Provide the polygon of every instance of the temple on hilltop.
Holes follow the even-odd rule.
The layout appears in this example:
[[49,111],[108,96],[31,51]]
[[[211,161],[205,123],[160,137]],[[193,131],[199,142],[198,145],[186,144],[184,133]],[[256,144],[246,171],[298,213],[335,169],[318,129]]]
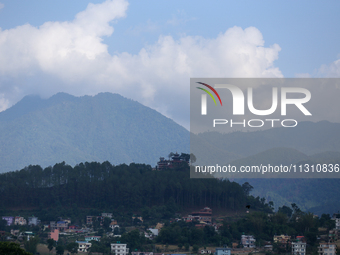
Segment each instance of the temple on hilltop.
[[183,152],[181,155],[176,152],[177,153],[174,153],[170,160],[166,160],[164,157],[160,157],[160,161],[157,162],[157,166],[156,167],[157,170],[170,169],[180,165],[180,164],[184,162],[184,163],[189,164],[189,159],[184,157],[183,154],[184,156]]

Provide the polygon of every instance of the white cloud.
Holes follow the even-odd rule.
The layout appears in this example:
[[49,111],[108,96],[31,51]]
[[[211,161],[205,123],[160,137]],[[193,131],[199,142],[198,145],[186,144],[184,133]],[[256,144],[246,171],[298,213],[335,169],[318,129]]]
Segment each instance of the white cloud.
[[4,8],[4,4],[2,3],[0,3],[0,10]]
[[109,0],[101,4],[89,4],[86,10],[77,14],[75,19],[71,22],[47,22],[39,27],[34,27],[28,24],[11,29],[0,31],[0,94],[5,95],[0,101],[0,109],[6,107],[2,102],[13,104],[25,95],[34,93],[49,96],[61,91],[76,95],[93,94],[105,91],[119,93],[127,97],[132,98],[162,112],[182,124],[188,127],[189,106],[189,77],[283,77],[281,72],[273,63],[277,59],[280,48],[277,44],[264,48],[264,41],[261,33],[255,26],[244,29],[237,27],[230,28],[215,38],[208,38],[189,36],[185,36],[175,41],[172,36],[160,36],[157,42],[141,49],[139,53],[134,55],[125,52],[113,55],[108,54],[107,46],[102,41],[104,36],[110,36],[113,32],[111,21],[125,16],[128,4],[125,0]]
[[326,77],[339,78],[340,76],[340,59],[337,60],[328,65],[322,65],[319,70],[319,75],[324,76],[322,77]]

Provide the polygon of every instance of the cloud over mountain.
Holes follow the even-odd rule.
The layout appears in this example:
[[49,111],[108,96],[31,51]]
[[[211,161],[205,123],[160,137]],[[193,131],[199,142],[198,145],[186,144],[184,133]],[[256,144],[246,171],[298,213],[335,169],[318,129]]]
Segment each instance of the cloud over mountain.
[[189,117],[189,77],[282,77],[282,72],[273,65],[281,48],[276,44],[269,47],[264,47],[264,40],[260,31],[256,27],[241,28],[236,26],[228,29],[214,38],[206,38],[199,36],[191,36],[185,35],[176,40],[170,35],[160,35],[158,41],[141,49],[137,55],[124,52],[109,54],[108,45],[103,42],[104,38],[114,33],[113,25],[120,26],[115,21],[126,16],[128,2],[123,0],[108,0],[99,4],[89,4],[85,10],[78,13],[72,21],[56,22],[46,22],[38,27],[27,24],[9,29],[0,31],[0,110],[4,110],[28,94],[37,94],[47,97],[61,91],[77,95],[92,95],[105,91],[118,93],[147,105],[174,119],[181,124],[188,127]]

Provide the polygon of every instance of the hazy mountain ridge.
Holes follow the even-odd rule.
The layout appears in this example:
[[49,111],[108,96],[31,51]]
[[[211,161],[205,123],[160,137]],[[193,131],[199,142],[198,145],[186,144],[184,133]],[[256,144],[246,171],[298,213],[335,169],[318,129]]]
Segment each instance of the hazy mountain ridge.
[[196,156],[198,160],[205,157],[206,154],[210,159],[217,156],[213,154],[219,151],[223,151],[230,152],[224,157],[219,159],[220,163],[229,163],[274,148],[291,148],[296,150],[309,156],[319,153],[323,153],[329,151],[340,152],[340,138],[339,134],[340,128],[340,123],[333,123],[325,121],[315,123],[311,122],[302,122],[293,128],[284,128],[284,127],[252,132],[235,132],[223,134],[216,132],[207,132],[196,135],[192,134],[191,137],[192,142],[194,142],[196,147],[200,148],[199,145],[203,148],[208,144],[215,149],[210,155],[208,150],[197,150]]
[[117,94],[101,93],[93,97],[91,96],[76,97],[63,93],[59,93],[45,100],[35,96],[28,96],[9,109],[0,114],[0,139],[3,145],[0,149],[1,155],[0,168],[2,172],[19,169],[31,164],[39,164],[43,166],[53,165],[57,162],[65,161],[72,165],[86,161],[109,161],[114,164],[137,162],[155,165],[160,156],[166,156],[172,151],[189,152],[189,132],[170,119],[151,109]]
[[[63,93],[59,93],[48,99],[42,99],[37,96],[28,96],[9,109],[0,113],[0,140],[2,145],[0,149],[0,172],[12,171],[23,168],[31,164],[38,164],[44,167],[64,161],[68,164],[73,165],[83,162],[97,161],[102,162],[107,160],[114,164],[135,162],[155,165],[160,156],[166,157],[171,151],[189,152],[189,132],[170,119],[151,109],[117,94],[101,93],[95,96],[76,97]],[[223,159],[222,163],[247,164],[266,161],[273,164],[281,161],[293,163],[306,162],[340,162],[340,140],[339,136],[340,124],[323,121],[318,123],[302,122],[295,128],[276,128],[264,131],[250,132],[236,132],[227,134],[207,133],[192,136],[196,137],[201,149],[200,154],[195,154],[198,159],[197,164],[201,155],[208,155],[215,161]],[[330,180],[320,179],[273,179],[269,180],[253,179],[247,179],[254,188],[254,194],[273,200],[277,206],[294,202],[302,208],[307,210],[311,208],[316,212],[323,210],[329,212],[337,207],[337,203],[340,199],[339,179]],[[234,180],[242,184],[245,180]],[[210,153],[217,150],[216,154]]]
[[[277,179],[273,178],[265,179],[254,178],[238,179],[233,179],[237,182],[241,184],[248,181],[254,188],[252,194],[255,196],[265,197],[269,201],[273,201],[276,209],[280,206],[285,205],[290,206],[293,202],[306,211],[310,211],[319,215],[323,213],[329,213],[331,214],[340,210],[340,205],[338,202],[340,199],[340,179],[337,178],[333,179],[329,178],[323,179],[308,178],[307,173],[302,173],[303,178],[291,178],[287,179],[283,178]],[[265,164],[278,165],[282,164],[285,165],[294,164],[298,166],[306,163],[313,164],[327,164],[331,163],[340,165],[340,152],[324,152],[308,156],[294,149],[288,148],[275,148],[238,160],[234,161],[230,164],[235,166],[246,165],[252,165]]]
[[[340,128],[340,124],[323,121],[318,123],[308,122],[300,122],[296,128],[274,128],[269,130],[250,132],[237,132],[222,134],[215,132],[204,133],[190,136],[199,148],[197,155],[197,165],[201,165],[200,158],[205,157],[212,161],[222,165],[233,165],[237,166],[246,165],[261,165],[259,164],[283,165],[311,163],[336,163],[340,164],[340,139],[339,134]],[[241,184],[247,181],[255,188],[252,193],[256,196],[264,197],[269,201],[274,201],[276,208],[284,204],[288,205],[295,203],[304,210],[309,210],[315,213],[321,214],[323,212],[332,213],[340,210],[340,205],[338,202],[340,199],[340,179],[262,179],[249,178],[245,179],[233,179]]]

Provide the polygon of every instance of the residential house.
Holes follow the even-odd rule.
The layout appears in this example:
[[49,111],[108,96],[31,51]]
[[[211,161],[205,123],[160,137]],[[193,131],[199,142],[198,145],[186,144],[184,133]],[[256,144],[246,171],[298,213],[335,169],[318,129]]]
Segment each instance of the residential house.
[[85,236],[85,241],[87,242],[94,241],[92,240],[97,241],[99,242],[101,237],[99,236]]
[[50,230],[53,231],[55,229],[57,229],[57,223],[54,221],[50,221],[50,225],[48,226],[50,226]]
[[193,212],[189,215],[187,217],[183,217],[183,220],[187,221],[185,222],[190,222],[194,220],[196,220],[203,223],[211,223],[212,221],[212,209],[208,208],[210,207],[206,207],[197,212]]
[[32,216],[33,217],[28,217],[28,225],[32,226],[36,226],[40,224],[40,220],[36,217]]
[[93,244],[85,241],[76,241],[77,244],[78,242],[78,252],[88,252],[92,245]]
[[30,231],[26,231],[22,233],[24,237],[25,235],[27,237],[27,241],[29,241],[31,237],[32,239],[34,237],[34,233]]
[[154,228],[157,229],[160,231],[161,227],[162,229],[164,225],[163,223],[157,223],[156,227]]
[[242,244],[244,248],[254,248],[256,247],[255,242],[256,244],[256,240],[253,235],[241,235],[241,246]]
[[131,252],[131,255],[155,255],[158,253],[148,252]]
[[228,248],[227,245],[223,245],[223,248],[216,248],[215,255],[231,255],[231,248]]
[[65,222],[69,225],[71,224],[71,219],[64,219],[60,218],[60,221],[64,221]]
[[281,234],[283,235],[274,235],[273,239],[274,243],[285,244],[290,243],[291,236],[285,235]]
[[56,225],[57,229],[61,232],[65,231],[68,227],[68,222],[64,221],[58,221]]
[[86,219],[86,224],[88,225],[92,225],[93,220],[93,216],[87,216]]
[[273,249],[273,245],[269,244],[265,244],[267,245],[263,245],[265,246],[263,247],[265,251],[272,251]]
[[337,214],[333,214],[332,219],[333,220],[335,221],[335,226],[336,224],[335,229],[339,230],[340,228],[340,214],[339,213]]
[[16,216],[14,221],[14,225],[27,225],[27,222],[25,218],[24,217]]
[[332,229],[334,230],[329,230],[329,236],[328,234],[329,239],[328,239],[330,242],[334,242],[338,240],[339,231],[336,229]]
[[318,254],[321,255],[336,255],[336,244],[332,243],[320,243],[318,249]]
[[141,220],[139,221],[143,222],[143,218],[140,216],[132,216],[132,220],[134,221],[136,219]]
[[52,239],[57,242],[59,239],[59,230],[57,229],[55,229],[49,233],[48,236],[49,239]]
[[112,219],[113,215],[113,213],[102,213],[101,215],[102,217],[106,217]]
[[112,230],[113,231],[117,226],[119,229],[119,225],[117,225],[117,221],[113,221],[109,224],[111,225],[109,226]]
[[111,243],[111,253],[114,253],[116,255],[127,255],[129,252],[129,248],[125,247],[127,246],[126,244],[122,244],[119,242],[115,243]]
[[210,254],[213,252],[210,250],[202,249],[198,252],[201,254]]
[[19,236],[20,230],[17,230],[11,229],[11,233],[10,231],[11,235],[15,236]]
[[303,242],[299,240],[295,242],[292,242],[292,254],[295,255],[306,255],[306,242]]
[[149,228],[147,232],[145,232],[145,237],[151,240],[155,237],[158,236],[159,232],[159,231],[160,230],[156,229]]
[[79,226],[77,225],[72,225],[67,228],[74,230],[80,229],[79,228]]
[[14,224],[14,217],[12,216],[2,216],[2,220],[5,220],[7,222],[7,226],[9,226],[13,224]]

